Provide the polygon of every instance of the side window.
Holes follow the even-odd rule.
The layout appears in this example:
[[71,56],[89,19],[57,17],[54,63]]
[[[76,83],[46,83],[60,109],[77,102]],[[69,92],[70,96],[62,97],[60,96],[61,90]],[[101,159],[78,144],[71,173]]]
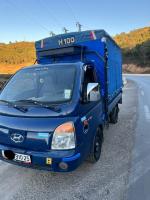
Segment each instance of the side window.
[[96,79],[95,75],[95,71],[94,71],[93,67],[89,66],[87,66],[85,73],[85,75],[84,80],[86,85],[89,83],[93,83],[97,81],[94,79]]

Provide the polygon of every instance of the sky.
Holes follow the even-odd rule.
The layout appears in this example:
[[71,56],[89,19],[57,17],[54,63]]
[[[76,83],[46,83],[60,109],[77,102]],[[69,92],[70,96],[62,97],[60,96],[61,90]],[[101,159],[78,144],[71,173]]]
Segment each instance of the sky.
[[62,28],[65,27],[71,32],[77,30],[76,23],[78,21],[83,25],[81,30],[87,30],[102,29],[106,30],[109,34],[113,36],[122,32],[128,32],[131,30],[147,26],[150,26],[150,0],[84,0],[0,0],[0,43],[3,42],[8,43],[10,40],[11,42],[18,41],[33,41],[38,40],[42,38],[49,37],[51,30],[56,34],[63,33]]

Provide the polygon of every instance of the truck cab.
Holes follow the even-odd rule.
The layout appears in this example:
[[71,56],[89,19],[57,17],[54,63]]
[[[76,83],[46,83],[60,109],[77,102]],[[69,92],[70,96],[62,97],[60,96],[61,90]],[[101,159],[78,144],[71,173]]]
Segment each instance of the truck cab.
[[[106,53],[106,47],[104,42],[100,40],[86,39],[81,41],[79,33],[68,35],[69,40],[64,38],[66,35],[45,39],[45,41],[41,40],[36,43],[37,57],[37,64],[32,66],[26,67],[20,70],[9,80],[0,93],[0,159],[17,165],[59,172],[66,172],[74,170],[87,158],[93,163],[98,161],[100,157],[103,139],[103,129],[105,124],[117,119],[118,113],[118,105],[122,100],[122,87],[121,83],[115,83],[117,88],[110,97],[109,89],[106,83],[110,78],[106,67],[108,59]],[[86,32],[81,35],[91,37],[91,32]],[[118,71],[118,75],[115,75],[118,82],[121,75]],[[55,42],[62,47],[55,46]]]

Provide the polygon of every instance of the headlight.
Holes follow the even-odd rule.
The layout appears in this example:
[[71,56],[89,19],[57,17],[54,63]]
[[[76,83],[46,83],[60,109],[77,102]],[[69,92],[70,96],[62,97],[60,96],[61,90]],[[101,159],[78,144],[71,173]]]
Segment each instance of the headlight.
[[51,148],[52,149],[58,150],[73,149],[75,148],[75,130],[73,122],[68,122],[66,123],[65,123],[61,125],[56,128],[54,133],[53,136]]

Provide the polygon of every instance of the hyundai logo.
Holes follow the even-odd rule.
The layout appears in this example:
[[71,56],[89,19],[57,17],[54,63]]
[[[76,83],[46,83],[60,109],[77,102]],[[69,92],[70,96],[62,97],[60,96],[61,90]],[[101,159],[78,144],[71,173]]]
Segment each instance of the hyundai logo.
[[10,137],[13,142],[18,143],[22,143],[24,140],[24,136],[20,134],[17,133],[13,133],[13,135],[12,133]]

